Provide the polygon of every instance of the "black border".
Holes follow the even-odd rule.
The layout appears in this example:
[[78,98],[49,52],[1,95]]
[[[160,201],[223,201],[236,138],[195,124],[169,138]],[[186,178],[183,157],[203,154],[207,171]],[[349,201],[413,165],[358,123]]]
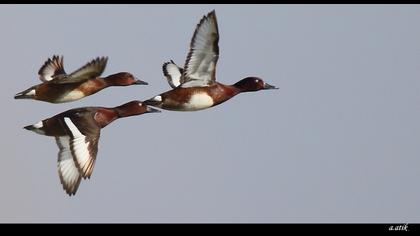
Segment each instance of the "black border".
[[[83,233],[92,232],[98,233],[103,230],[107,234],[113,227],[118,233],[127,232],[143,233],[149,230],[153,233],[168,232],[172,235],[177,232],[206,233],[237,233],[241,232],[250,233],[256,233],[273,232],[277,233],[288,232],[341,232],[345,233],[350,232],[392,232],[396,231],[407,232],[420,232],[420,223],[406,223],[402,222],[380,223],[216,223],[153,223],[99,223],[91,224],[88,222],[82,224],[78,223],[22,223],[17,222],[15,223],[0,223],[2,228],[11,232],[27,232],[32,234],[37,232],[41,233],[50,232],[55,234],[60,232],[77,233],[82,233],[76,228],[81,227],[85,228]],[[228,4],[239,3],[234,1],[200,1],[200,3],[186,0],[180,1],[158,1],[142,0],[137,2],[120,0],[117,4],[175,4]],[[100,3],[96,1],[56,1],[46,0],[34,2],[28,1],[2,1],[0,5],[15,4],[31,4],[35,3],[40,4],[103,4],[116,3],[111,1],[101,1]],[[346,1],[339,3],[332,1],[323,1],[319,2],[305,0],[307,1],[282,1],[281,4],[370,4],[378,3],[389,4],[379,1]],[[272,1],[263,1],[259,0],[257,4],[272,4]],[[400,226],[401,230],[390,230],[390,227]],[[405,4],[410,2],[400,2],[397,4]],[[407,231],[403,229],[406,224]]]
[[[401,230],[394,230],[404,232],[419,232],[420,224],[416,223],[323,223],[162,223],[99,223],[91,224],[87,222],[82,224],[66,223],[53,224],[45,223],[39,223],[21,224],[17,223],[7,224],[1,224],[2,228],[11,232],[17,233],[22,232],[27,232],[33,234],[38,232],[43,234],[50,232],[56,234],[60,232],[66,233],[83,232],[84,235],[91,232],[97,234],[102,231],[107,234],[115,229],[118,234],[129,232],[144,234],[145,232],[158,233],[170,233],[171,236],[177,233],[192,233],[195,235],[199,235],[207,233],[215,233],[219,234],[230,233],[251,233],[259,235],[262,233],[276,233],[291,232],[293,233],[306,232],[314,233],[331,232],[349,233],[354,232],[391,232],[390,227],[400,226]],[[404,230],[404,225],[407,225],[407,230]],[[81,227],[84,229],[77,229]]]

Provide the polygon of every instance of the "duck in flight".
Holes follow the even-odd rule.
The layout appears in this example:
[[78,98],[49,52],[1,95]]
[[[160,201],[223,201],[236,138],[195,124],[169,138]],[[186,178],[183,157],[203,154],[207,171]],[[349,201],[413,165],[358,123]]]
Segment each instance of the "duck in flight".
[[33,86],[19,93],[14,96],[15,99],[31,99],[54,103],[62,103],[75,101],[98,92],[103,89],[110,86],[148,85],[149,83],[139,80],[130,73],[126,72],[122,72],[110,75],[106,77],[100,77],[106,66],[108,58],[106,57],[97,58],[91,61],[79,69],[69,74],[65,72],[63,64],[63,56],[54,55],[51,59],[50,57],[39,70],[38,75],[42,83]]
[[35,124],[26,126],[24,128],[39,134],[54,137],[59,148],[57,165],[59,177],[64,190],[70,196],[75,194],[82,179],[90,178],[95,162],[98,150],[98,145],[100,134],[100,130],[115,120],[120,118],[144,114],[144,113],[161,112],[158,110],[147,106],[140,101],[132,101],[127,103],[113,108],[99,107],[84,107],[72,109],[43,120]]
[[213,10],[201,19],[196,28],[190,44],[190,49],[183,69],[178,67],[172,60],[163,64],[163,72],[169,84],[173,89],[153,97],[143,102],[146,104],[168,110],[181,111],[195,111],[209,108],[225,102],[240,93],[271,89],[277,89],[276,87],[264,82],[261,78],[255,77],[247,77],[232,85],[226,85],[216,81],[216,66],[219,55],[219,48],[218,44],[219,38],[218,26],[215,11]]

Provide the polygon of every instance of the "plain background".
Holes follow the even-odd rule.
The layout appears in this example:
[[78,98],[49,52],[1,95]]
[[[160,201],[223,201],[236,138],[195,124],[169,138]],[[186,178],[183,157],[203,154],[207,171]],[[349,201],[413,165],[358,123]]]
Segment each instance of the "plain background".
[[[420,5],[70,5],[0,5],[0,62],[2,70],[1,102],[3,107],[1,125],[2,154],[0,160],[0,222],[307,222],[420,222],[420,155]],[[91,180],[82,181],[76,196],[68,197],[62,189],[56,167],[58,149],[53,138],[26,131],[22,127],[75,107],[90,106],[113,107],[135,99],[144,100],[170,89],[161,71],[162,63],[171,59],[183,66],[192,34],[201,17],[215,8],[217,14],[220,34],[220,56],[217,69],[218,82],[232,84],[247,76],[258,76],[281,89],[241,94],[219,106],[198,112],[177,112],[165,111],[117,120],[102,130],[97,161]],[[148,82],[149,86],[112,87],[79,101],[62,104],[53,104],[37,101],[13,99],[14,94],[39,83],[37,72],[46,59],[54,54],[63,55],[66,72],[71,72],[98,56],[108,56],[109,60],[104,75],[127,71]]]

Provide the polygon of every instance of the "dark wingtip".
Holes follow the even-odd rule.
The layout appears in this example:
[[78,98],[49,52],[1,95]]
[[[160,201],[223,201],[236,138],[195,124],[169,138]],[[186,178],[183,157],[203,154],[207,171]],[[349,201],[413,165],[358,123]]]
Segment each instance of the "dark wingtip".
[[69,197],[74,196],[75,196],[76,192],[77,191],[72,191],[65,189],[65,190]]
[[213,10],[206,15],[205,18],[216,18],[216,13],[214,8]]

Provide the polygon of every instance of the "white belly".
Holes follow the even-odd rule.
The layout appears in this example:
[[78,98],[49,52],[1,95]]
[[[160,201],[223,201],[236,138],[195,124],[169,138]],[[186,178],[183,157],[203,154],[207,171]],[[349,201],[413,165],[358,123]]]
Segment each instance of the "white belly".
[[82,98],[85,96],[83,92],[76,90],[74,91],[73,91],[58,99],[57,102],[61,103],[64,102],[74,101]]
[[214,104],[213,100],[210,96],[205,93],[200,93],[192,95],[188,103],[184,104],[184,107],[185,111],[192,111],[205,109],[210,107]]

